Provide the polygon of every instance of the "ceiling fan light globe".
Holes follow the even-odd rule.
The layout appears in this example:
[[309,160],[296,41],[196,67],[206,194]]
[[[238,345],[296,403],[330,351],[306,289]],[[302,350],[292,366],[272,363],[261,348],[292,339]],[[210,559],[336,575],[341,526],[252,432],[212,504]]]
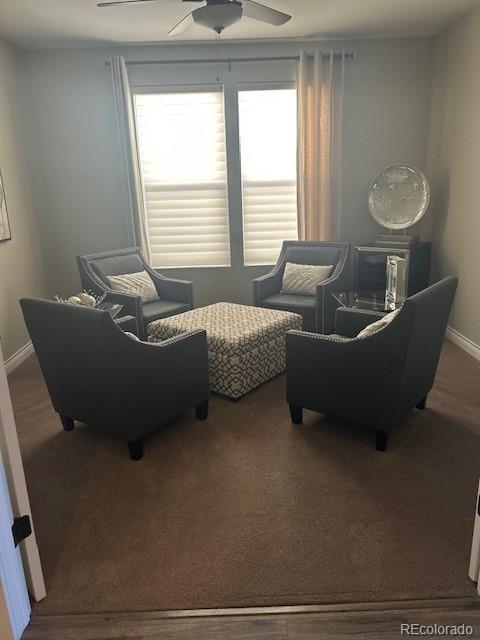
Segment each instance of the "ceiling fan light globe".
[[220,32],[237,22],[241,19],[243,11],[241,5],[234,3],[228,4],[208,5],[195,10],[192,15],[194,22],[199,25]]

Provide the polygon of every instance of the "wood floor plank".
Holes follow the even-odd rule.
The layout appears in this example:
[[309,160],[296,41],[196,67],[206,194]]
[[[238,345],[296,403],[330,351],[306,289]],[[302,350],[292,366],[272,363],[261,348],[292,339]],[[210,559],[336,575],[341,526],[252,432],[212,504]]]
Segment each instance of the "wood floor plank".
[[38,614],[34,607],[33,618],[37,621],[47,620],[51,623],[70,626],[73,620],[78,624],[89,624],[101,618],[111,621],[140,621],[164,619],[234,617],[238,619],[248,619],[253,616],[258,619],[265,617],[270,618],[274,616],[279,619],[295,614],[297,616],[315,614],[368,611],[373,612],[412,609],[428,611],[440,609],[449,610],[457,610],[480,609],[480,597],[423,599],[377,602],[366,602],[314,605],[247,607],[185,610],[120,612],[73,614]]
[[[439,626],[444,625],[457,626],[462,624],[473,626],[474,634],[456,634],[454,638],[480,638],[480,613],[479,609],[460,611],[456,610],[446,611],[436,609],[431,611],[417,610],[403,610],[387,612],[366,612],[320,615],[313,615],[306,619],[288,619],[287,624],[288,636],[289,640],[350,640],[354,638],[358,640],[397,640],[402,637],[408,638],[413,637],[406,633],[402,635],[402,624],[414,624],[432,626]],[[430,638],[446,637],[440,633],[434,634]]]
[[108,618],[100,619],[94,624],[90,623],[79,624],[74,621],[72,615],[72,624],[68,626],[64,624],[57,625],[53,622],[49,623],[46,616],[42,621],[33,621],[23,636],[21,640],[132,640],[183,640],[187,639],[198,640],[288,640],[285,620],[265,619],[234,620],[221,618],[215,619],[184,619],[173,621],[166,620],[128,621],[109,620]]
[[473,635],[457,635],[456,637],[480,638],[480,599],[466,601],[441,606],[440,601],[425,602],[422,608],[400,606],[392,609],[360,610],[357,605],[355,610],[333,610],[320,612],[288,613],[286,607],[283,615],[270,613],[267,607],[263,615],[221,615],[213,617],[191,617],[173,618],[161,617],[166,612],[147,612],[58,616],[33,616],[32,623],[21,640],[132,640],[251,640],[369,640],[374,639],[391,640],[401,638],[401,624],[442,625],[471,625],[474,630]]

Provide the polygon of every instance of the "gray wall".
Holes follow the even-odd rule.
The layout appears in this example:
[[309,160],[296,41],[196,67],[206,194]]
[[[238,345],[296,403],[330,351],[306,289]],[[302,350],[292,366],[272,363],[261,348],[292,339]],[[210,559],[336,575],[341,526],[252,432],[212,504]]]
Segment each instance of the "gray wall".
[[[50,292],[65,295],[79,288],[74,255],[120,247],[127,243],[127,230],[120,194],[121,179],[109,73],[103,61],[113,54],[122,54],[128,59],[215,56],[214,46],[175,46],[33,52],[28,54],[31,150],[35,173],[35,192],[41,204],[47,274]],[[325,46],[355,51],[356,61],[347,63],[345,103],[343,206],[342,236],[353,243],[371,240],[380,230],[369,216],[366,200],[368,187],[373,176],[387,164],[402,161],[424,167],[429,110],[432,39],[388,39],[384,40],[329,42]],[[243,267],[239,261],[239,252],[233,247],[232,269],[174,270],[172,275],[194,280],[199,304],[221,299],[249,302],[251,298],[251,279],[269,269]],[[132,75],[134,82],[186,84],[198,81],[215,82],[216,70],[213,66],[183,66],[136,68]],[[223,82],[281,79],[294,78],[293,63],[269,65],[263,64],[233,66],[230,74],[224,66],[221,75]],[[301,43],[252,44],[247,47],[243,45],[221,45],[219,55],[288,55],[297,53]],[[232,233],[237,247],[241,237],[240,202],[235,197],[230,211]],[[425,238],[431,234],[428,221],[422,228]],[[305,49],[312,49],[312,43],[305,43]]]
[[36,213],[34,208],[27,162],[26,141],[24,122],[22,111],[25,102],[24,89],[25,76],[21,54],[8,45],[0,41],[0,169],[2,173],[13,240],[0,243],[0,333],[4,357],[8,358],[29,341],[17,299],[24,295],[44,296],[46,291],[37,225]]
[[480,11],[476,11],[438,37],[435,44],[432,102],[431,133],[428,151],[428,166],[432,181],[433,204],[436,215],[434,234],[434,272],[437,277],[455,273],[459,278],[459,286],[450,323],[453,328],[480,346],[480,297],[479,293],[480,265],[478,258],[478,249],[480,236],[480,182],[478,175],[480,152]]

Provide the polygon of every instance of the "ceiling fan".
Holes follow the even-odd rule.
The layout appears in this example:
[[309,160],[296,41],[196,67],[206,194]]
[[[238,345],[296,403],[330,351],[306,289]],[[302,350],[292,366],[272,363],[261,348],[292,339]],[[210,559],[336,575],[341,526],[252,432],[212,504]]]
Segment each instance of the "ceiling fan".
[[183,32],[189,27],[196,24],[212,29],[219,34],[225,29],[246,16],[278,27],[290,20],[292,16],[251,0],[108,0],[97,4],[98,7],[107,7],[131,4],[139,4],[147,2],[189,2],[206,3],[201,7],[195,9],[184,18],[169,32],[167,36],[174,36]]

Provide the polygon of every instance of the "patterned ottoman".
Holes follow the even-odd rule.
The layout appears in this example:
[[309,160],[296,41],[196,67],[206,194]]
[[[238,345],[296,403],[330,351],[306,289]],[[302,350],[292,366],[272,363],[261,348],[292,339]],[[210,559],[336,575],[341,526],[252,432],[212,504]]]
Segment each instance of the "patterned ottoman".
[[285,334],[289,329],[302,329],[302,316],[292,313],[222,302],[149,323],[147,329],[149,342],[158,342],[190,330],[203,329],[207,331],[209,358],[210,390],[232,399],[237,399],[285,370]]

